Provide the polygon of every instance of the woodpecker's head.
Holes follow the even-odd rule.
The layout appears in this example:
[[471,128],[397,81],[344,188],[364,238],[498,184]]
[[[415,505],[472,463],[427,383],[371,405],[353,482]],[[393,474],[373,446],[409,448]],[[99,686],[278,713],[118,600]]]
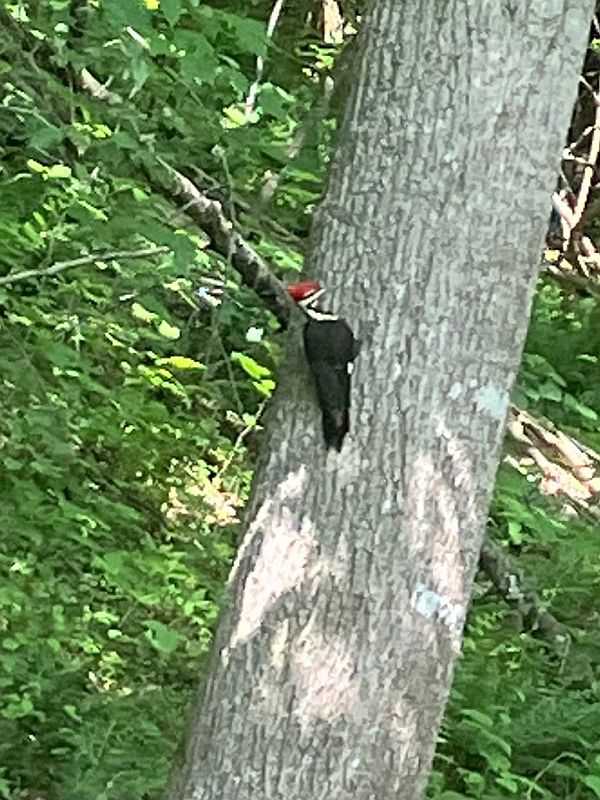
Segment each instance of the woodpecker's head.
[[323,309],[318,302],[325,292],[325,288],[320,282],[314,281],[305,281],[286,286],[288,292],[309,319],[320,322],[338,320],[338,316],[332,312]]
[[288,292],[292,298],[298,305],[302,309],[306,312],[315,306],[318,301],[325,293],[325,289],[321,283],[316,281],[304,281],[286,286]]

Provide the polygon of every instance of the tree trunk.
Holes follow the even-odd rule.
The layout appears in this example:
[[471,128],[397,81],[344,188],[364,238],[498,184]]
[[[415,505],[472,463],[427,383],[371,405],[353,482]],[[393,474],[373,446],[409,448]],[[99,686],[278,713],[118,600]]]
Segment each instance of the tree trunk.
[[343,313],[363,341],[354,376],[352,430],[340,455],[324,453],[313,389],[296,340],[290,348],[269,424],[267,453],[257,473],[242,546],[219,627],[210,674],[193,713],[183,755],[168,794],[170,800],[392,800],[416,800],[424,790],[455,660],[460,650],[463,625],[498,459],[509,395],[518,367],[564,133],[567,128],[594,3],[587,0],[466,0],[462,2],[375,0],[359,40],[355,89],[345,117],[325,199],[314,227],[312,273],[324,277],[333,291],[330,306]]

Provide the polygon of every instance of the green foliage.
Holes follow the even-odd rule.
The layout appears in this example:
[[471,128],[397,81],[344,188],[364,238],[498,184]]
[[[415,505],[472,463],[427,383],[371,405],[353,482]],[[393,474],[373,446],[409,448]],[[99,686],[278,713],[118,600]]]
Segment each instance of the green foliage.
[[[220,595],[235,547],[238,512],[247,498],[264,404],[273,391],[278,348],[273,321],[226,262],[208,250],[205,238],[165,189],[165,165],[173,166],[216,195],[256,249],[280,272],[298,270],[312,209],[320,193],[335,122],[321,108],[323,81],[338,54],[305,27],[304,4],[288,4],[272,41],[264,34],[272,3],[202,3],[197,0],[122,0],[25,2],[18,0],[0,9],[2,56],[0,60],[0,276],[96,254],[94,261],[61,272],[0,285],[0,574],[0,796],[127,800],[159,797],[182,729],[182,720],[211,641]],[[538,483],[506,464],[499,475],[489,531],[515,557],[549,610],[571,629],[576,644],[561,656],[515,624],[514,615],[483,577],[479,583],[430,787],[435,800],[600,797],[600,701],[598,685],[599,547],[593,519],[567,517],[554,498],[541,498]],[[547,282],[541,286],[514,401],[597,449],[600,406],[598,305]],[[196,293],[206,277],[223,279],[227,288],[220,307],[203,305]],[[254,108],[245,108],[258,56],[267,58]]]
[[[300,268],[299,237],[308,227],[308,207],[318,197],[331,125],[312,126],[298,155],[291,160],[286,151],[320,88],[313,66],[283,52],[271,63],[251,115],[245,115],[245,99],[256,70],[256,58],[272,51],[265,33],[266,6],[253,18],[238,7],[187,0],[103,0],[97,3],[54,1],[46,3],[12,2],[2,9],[0,148],[0,276],[99,253],[82,266],[0,287],[0,486],[0,572],[7,577],[0,588],[0,796],[38,795],[93,800],[157,798],[164,785],[189,700],[211,640],[220,594],[233,556],[238,512],[247,496],[264,403],[274,387],[272,372],[278,353],[273,321],[225,262],[207,251],[204,237],[164,190],[165,163],[216,191],[249,232],[253,246],[283,270]],[[224,278],[227,288],[221,306],[210,309],[195,295],[205,276]],[[269,171],[285,165],[275,196],[260,210],[254,200]],[[88,88],[80,88],[82,69],[90,70]]]

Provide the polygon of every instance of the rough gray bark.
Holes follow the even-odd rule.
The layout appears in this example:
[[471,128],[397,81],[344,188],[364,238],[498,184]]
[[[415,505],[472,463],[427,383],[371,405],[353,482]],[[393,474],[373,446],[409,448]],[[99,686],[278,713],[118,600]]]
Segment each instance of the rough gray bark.
[[193,713],[182,761],[169,790],[169,800],[388,800],[416,800],[424,789],[457,654],[498,458],[509,393],[518,366],[562,142],[572,105],[592,8],[590,0],[466,0],[462,2],[376,0],[361,36],[355,90],[346,115],[325,201],[318,215],[313,244],[313,273],[324,277],[332,289],[333,307],[342,310],[364,341],[354,377],[353,431],[340,456],[323,452],[317,409],[297,346],[292,347],[273,409],[266,456],[257,474],[244,539],[218,633],[210,674]]

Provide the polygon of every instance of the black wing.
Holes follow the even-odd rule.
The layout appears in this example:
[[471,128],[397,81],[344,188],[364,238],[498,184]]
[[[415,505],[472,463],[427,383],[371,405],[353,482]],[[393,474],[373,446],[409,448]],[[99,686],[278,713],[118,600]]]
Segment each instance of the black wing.
[[350,377],[349,366],[358,353],[359,343],[355,339],[349,326],[344,320],[313,321],[309,319],[304,330],[304,341],[307,358],[314,376],[319,403],[322,413],[322,425],[324,441],[327,449],[334,448],[339,452],[342,447],[343,440],[349,429],[350,389]]

